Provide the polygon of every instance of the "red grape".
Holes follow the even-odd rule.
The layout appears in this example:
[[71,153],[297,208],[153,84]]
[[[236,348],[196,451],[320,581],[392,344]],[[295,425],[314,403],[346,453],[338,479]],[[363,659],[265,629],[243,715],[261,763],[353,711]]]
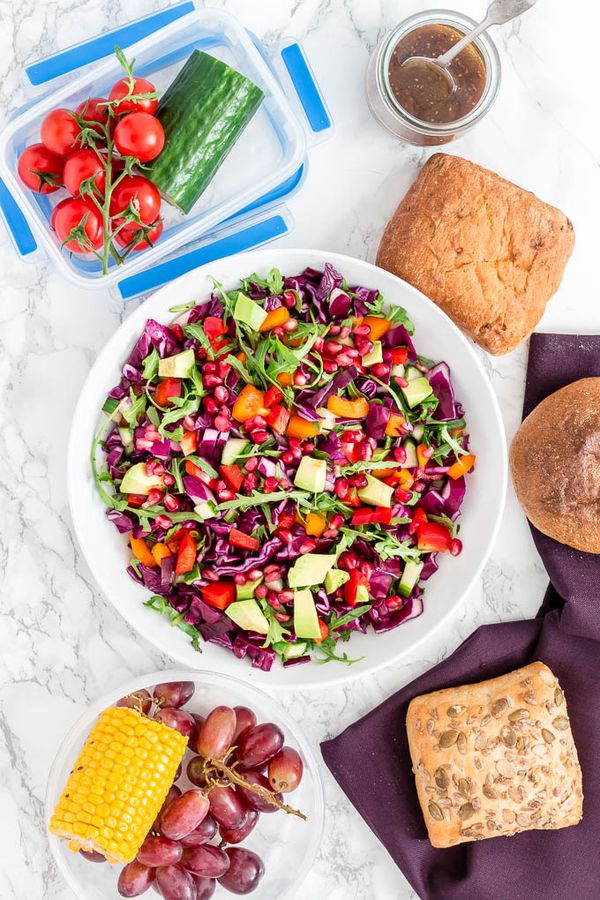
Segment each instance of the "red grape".
[[248,808],[241,797],[231,786],[223,787],[219,786],[211,789],[209,795],[210,810],[211,814],[218,824],[230,829],[237,829],[242,825],[248,812]]
[[152,704],[152,700],[149,692],[145,689],[140,689],[118,700],[115,705],[118,707],[127,707],[141,710],[144,714],[148,714]]
[[179,865],[170,865],[172,866],[161,867],[156,870],[156,882],[160,892],[164,900],[196,900],[196,889],[192,876]]
[[196,900],[209,900],[213,895],[216,888],[216,880],[203,876],[191,874],[195,884],[197,893]]
[[296,789],[301,781],[303,773],[303,763],[301,758],[297,751],[285,745],[269,763],[268,772],[268,778],[273,790],[288,793]]
[[144,841],[137,855],[137,860],[144,865],[152,867],[167,866],[177,863],[181,859],[183,848],[178,842],[162,836],[148,835]]
[[127,898],[136,897],[145,892],[153,882],[155,878],[155,870],[135,860],[125,866],[122,870],[118,879],[117,888],[120,895]]
[[209,801],[205,794],[197,789],[192,789],[173,800],[161,815],[160,828],[163,835],[174,840],[178,840],[188,835],[197,827],[207,814],[209,809]]
[[166,708],[162,709],[156,714],[155,719],[176,730],[188,738],[188,743],[192,741],[196,734],[196,726],[192,716],[180,709],[172,708]]
[[161,705],[178,709],[185,705],[191,698],[194,694],[195,688],[194,682],[189,682],[180,682],[162,683],[155,686],[153,693],[155,698]]
[[247,849],[236,847],[231,847],[224,850],[230,861],[230,866],[227,872],[218,879],[220,884],[231,892],[239,894],[247,894],[254,890],[264,873],[264,864],[258,855]]
[[161,808],[151,829],[156,831],[160,830],[160,820],[163,813],[173,800],[181,796],[182,792],[176,785],[172,785],[168,792]]
[[236,715],[233,709],[225,706],[218,706],[210,712],[200,730],[197,743],[197,752],[207,758],[222,758],[231,746],[236,725]]
[[235,743],[241,734],[257,724],[257,718],[254,712],[246,706],[236,706],[234,709],[236,716],[236,725],[233,737],[233,742]]
[[197,827],[191,832],[180,840],[181,845],[185,848],[201,845],[209,842],[217,834],[217,824],[211,815],[207,815]]
[[195,723],[198,734],[201,728],[205,721],[205,717],[200,715],[196,713],[190,713]]
[[229,867],[229,860],[225,852],[218,847],[211,845],[203,845],[184,850],[181,864],[189,872],[211,878],[217,878],[224,874]]
[[[266,813],[277,812],[276,806],[252,791],[241,786],[237,786],[236,790],[243,798],[245,802],[250,808],[260,812]],[[258,772],[251,771],[244,774],[244,778],[251,784],[257,785],[262,788],[272,793],[271,786],[265,776]],[[276,798],[281,802],[282,798],[281,794],[275,794]]]
[[106,862],[106,858],[98,852],[93,850],[88,850],[80,849],[79,851],[80,855],[88,861],[96,863],[101,863]]
[[240,828],[236,829],[227,829],[223,827],[219,828],[220,835],[223,841],[230,844],[239,844],[252,832],[258,821],[260,815],[256,810],[252,809],[248,811],[246,819]]
[[197,787],[204,787],[206,784],[206,780],[204,772],[205,759],[199,756],[194,756],[189,760],[186,771],[188,779]]
[[253,727],[243,733],[240,737],[236,753],[241,769],[259,769],[273,758],[283,746],[284,736],[280,728],[272,723],[265,723]]

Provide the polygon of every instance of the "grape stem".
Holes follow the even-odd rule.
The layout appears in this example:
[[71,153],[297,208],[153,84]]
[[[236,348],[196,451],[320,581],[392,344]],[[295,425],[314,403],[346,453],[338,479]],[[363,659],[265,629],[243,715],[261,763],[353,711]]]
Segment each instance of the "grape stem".
[[205,775],[210,788],[210,782],[215,780],[211,777],[214,771],[221,778],[225,778],[229,782],[243,787],[277,808],[300,818],[306,822],[307,816],[300,811],[280,801],[275,793],[260,786],[250,783],[239,773],[235,770],[235,764],[230,766],[224,759],[211,759],[206,760],[204,767]]

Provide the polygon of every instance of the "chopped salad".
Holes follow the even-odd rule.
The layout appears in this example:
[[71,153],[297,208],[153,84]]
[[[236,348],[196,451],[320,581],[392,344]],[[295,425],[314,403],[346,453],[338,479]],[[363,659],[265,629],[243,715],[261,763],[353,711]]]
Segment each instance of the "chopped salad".
[[219,644],[267,671],[278,656],[284,665],[335,660],[354,663],[342,647],[354,631],[386,632],[423,612],[423,583],[436,572],[439,552],[457,556],[462,550],[456,523],[465,492],[465,476],[474,466],[462,410],[454,394],[448,365],[419,356],[412,340],[414,328],[404,308],[387,306],[379,291],[350,284],[328,263],[322,272],[307,267],[299,276],[285,276],[274,268],[264,278],[254,273],[229,292],[216,282],[208,302],[174,307],[175,320],[168,326],[149,319],[103,408],[108,417],[94,443],[92,459],[96,482],[110,519],[130,544],[129,575],[153,593],[146,605],[164,615],[189,635],[198,651],[204,640]]

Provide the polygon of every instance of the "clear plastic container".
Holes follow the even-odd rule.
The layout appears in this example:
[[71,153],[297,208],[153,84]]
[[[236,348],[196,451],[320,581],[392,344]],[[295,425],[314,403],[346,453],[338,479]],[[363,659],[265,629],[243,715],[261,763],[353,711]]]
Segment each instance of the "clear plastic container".
[[[309,68],[297,43],[281,49],[281,64],[297,106],[293,109],[274,67],[261,45],[236,19],[219,9],[197,9],[194,3],[186,2],[39,62],[25,70],[38,96],[10,120],[0,136],[0,206],[23,256],[40,245],[65,277],[82,288],[105,289],[127,282],[121,296],[130,297],[149,290],[200,263],[194,257],[182,264],[182,249],[202,250],[207,244],[206,236],[221,230],[226,222],[229,234],[235,225],[245,234],[241,244],[237,242],[230,252],[245,249],[286,232],[290,219],[281,215],[266,228],[248,234],[248,223],[283,202],[302,182],[307,152],[306,131],[323,136],[332,125]],[[70,254],[63,250],[48,225],[52,208],[64,195],[63,191],[44,196],[29,191],[17,177],[17,159],[26,145],[39,141],[40,122],[50,110],[60,107],[74,108],[88,96],[107,96],[111,86],[123,73],[113,54],[114,46],[127,47],[126,56],[136,58],[135,73],[150,79],[162,93],[196,47],[218,57],[259,85],[266,95],[260,107],[209,186],[187,216],[163,202],[164,231],[156,246],[129,257],[121,267],[112,262],[109,273],[103,277],[99,261],[92,254]],[[137,278],[138,274],[153,270],[168,259],[172,266],[158,272],[158,278]],[[132,44],[140,34],[148,36]],[[215,256],[223,255],[221,246]],[[206,251],[200,261],[206,261]]]
[[[258,853],[265,863],[265,874],[252,896],[256,900],[291,900],[299,895],[298,891],[312,865],[321,841],[324,813],[324,794],[317,761],[299,725],[290,718],[281,707],[264,692],[236,678],[199,670],[169,670],[138,677],[107,694],[85,712],[66,736],[51,768],[46,795],[45,820],[49,820],[72,767],[91,728],[100,713],[126,694],[164,682],[185,680],[195,682],[196,692],[184,709],[204,715],[217,705],[245,705],[254,710],[260,722],[274,721],[284,731],[286,742],[300,752],[304,763],[304,773],[299,788],[285,797],[288,802],[307,816],[307,821],[281,811],[261,816],[255,829],[241,845]],[[71,889],[80,900],[120,900],[116,885],[121,866],[92,863],[67,849],[67,843],[49,834],[51,849],[58,868]],[[218,885],[214,900],[233,896]],[[156,896],[151,890],[148,896]]]

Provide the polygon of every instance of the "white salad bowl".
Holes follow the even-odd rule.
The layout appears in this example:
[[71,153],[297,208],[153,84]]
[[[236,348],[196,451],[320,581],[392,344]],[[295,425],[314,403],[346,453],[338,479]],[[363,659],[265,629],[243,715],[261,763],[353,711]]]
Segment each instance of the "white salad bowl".
[[[99,354],[82,389],[72,424],[68,457],[68,491],[74,529],[83,554],[104,594],[138,633],[182,665],[235,674],[254,683],[274,688],[321,686],[360,677],[397,660],[455,617],[461,602],[479,576],[491,550],[498,529],[504,505],[507,477],[506,441],[498,404],[487,375],[473,347],[448,317],[420,292],[390,273],[363,261],[336,253],[313,250],[268,248],[211,262],[161,289],[128,317]],[[211,275],[231,291],[241,279],[253,272],[266,273],[272,266],[291,276],[308,267],[321,268],[329,261],[349,282],[380,290],[388,304],[404,306],[415,325],[414,343],[419,354],[449,364],[456,396],[464,408],[472,448],[477,456],[477,467],[467,478],[467,491],[459,521],[464,549],[459,557],[439,556],[439,570],[426,582],[423,614],[386,633],[354,633],[343,648],[351,658],[365,657],[351,666],[334,661],[324,664],[311,663],[284,668],[276,659],[270,672],[261,671],[217,644],[203,643],[201,654],[193,648],[188,637],[144,604],[151,593],[130,578],[126,570],[130,553],[126,540],[106,518],[104,505],[97,493],[90,463],[90,447],[103,419],[101,409],[108,392],[120,381],[120,371],[149,317],[166,324],[174,318],[169,308],[191,300],[207,300],[212,288]]]

